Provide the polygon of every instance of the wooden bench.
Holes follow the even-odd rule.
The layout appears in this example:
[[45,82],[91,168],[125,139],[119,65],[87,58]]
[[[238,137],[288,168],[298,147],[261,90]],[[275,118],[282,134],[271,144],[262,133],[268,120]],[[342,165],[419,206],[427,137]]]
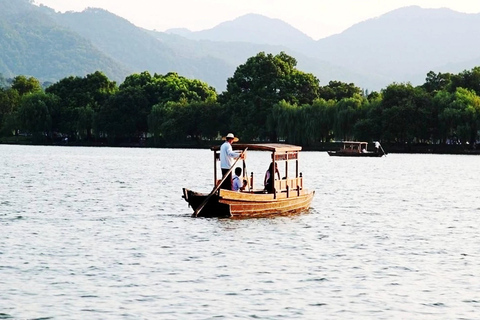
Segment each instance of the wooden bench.
[[286,192],[288,197],[290,192],[293,191],[297,191],[297,194],[299,194],[300,190],[303,189],[303,177],[299,176],[301,177],[294,178],[290,178],[286,179],[278,180],[275,181],[275,188],[276,192]]

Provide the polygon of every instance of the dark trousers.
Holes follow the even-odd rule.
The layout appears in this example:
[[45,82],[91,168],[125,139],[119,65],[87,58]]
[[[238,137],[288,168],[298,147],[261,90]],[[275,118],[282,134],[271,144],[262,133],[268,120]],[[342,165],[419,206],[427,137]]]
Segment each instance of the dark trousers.
[[270,180],[268,181],[267,182],[265,186],[265,190],[269,193],[274,193],[274,187],[273,182],[272,184]]
[[[229,175],[222,184],[221,187],[223,189],[233,190],[232,189],[232,174],[230,171]],[[223,169],[222,167],[222,177],[230,170],[228,169]]]

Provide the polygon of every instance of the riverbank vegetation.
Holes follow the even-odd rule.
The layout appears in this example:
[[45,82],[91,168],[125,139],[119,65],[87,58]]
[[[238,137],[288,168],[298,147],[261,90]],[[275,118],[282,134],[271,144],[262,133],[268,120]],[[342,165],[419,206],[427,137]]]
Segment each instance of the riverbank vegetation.
[[67,77],[44,88],[38,79],[21,75],[9,80],[0,77],[0,143],[99,145],[117,146],[122,145],[162,147],[169,146],[209,146],[228,132],[233,132],[245,142],[264,141],[278,141],[302,145],[307,149],[321,149],[333,141],[346,140],[380,141],[385,145],[402,148],[423,145],[429,150],[442,149],[449,145],[473,150],[479,137],[480,121],[480,66],[457,74],[428,72],[424,85],[416,86],[406,83],[393,83],[378,92],[364,90],[351,83],[332,81],[322,87],[315,76],[296,69],[296,59],[282,52],[276,55],[261,52],[238,67],[227,83],[226,91],[219,93],[206,83],[199,80],[186,78],[174,72],[162,75],[145,72],[130,75],[119,86],[99,71],[82,77]]

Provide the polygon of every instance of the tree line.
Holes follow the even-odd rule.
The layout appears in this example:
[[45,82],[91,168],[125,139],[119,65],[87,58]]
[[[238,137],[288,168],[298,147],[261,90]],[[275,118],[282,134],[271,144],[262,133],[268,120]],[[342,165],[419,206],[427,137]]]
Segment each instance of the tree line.
[[55,143],[65,140],[86,144],[102,143],[113,146],[125,143],[144,143],[151,146],[168,146],[187,142],[200,144],[217,139],[228,132],[233,132],[244,141],[279,141],[307,146],[338,140],[380,141],[392,144],[396,143],[459,144],[474,147],[479,138],[480,120],[480,66],[457,74],[428,72],[424,85],[416,86],[406,83],[393,83],[378,92],[365,91],[351,83],[331,81],[323,87],[314,75],[297,70],[297,60],[283,52],[276,55],[260,52],[239,66],[227,82],[226,91],[219,93],[206,83],[199,80],[186,78],[173,72],[163,75],[146,72],[129,75],[119,86],[99,71],[83,77],[67,77],[45,87],[34,77],[18,76],[8,81],[0,76],[0,135],[4,137],[26,135],[35,143]]

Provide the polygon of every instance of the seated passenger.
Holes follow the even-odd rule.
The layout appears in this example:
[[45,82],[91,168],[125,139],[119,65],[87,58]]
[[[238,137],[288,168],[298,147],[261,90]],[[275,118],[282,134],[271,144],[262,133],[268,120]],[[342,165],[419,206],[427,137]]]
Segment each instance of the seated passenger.
[[233,191],[237,191],[244,190],[246,186],[246,182],[245,184],[241,177],[242,170],[239,166],[235,169],[235,173],[232,180],[232,189]]
[[[274,193],[274,177],[273,166],[274,162],[271,162],[268,169],[265,174],[264,182],[265,188],[264,190],[268,192],[269,193]],[[275,162],[275,172],[278,176],[279,181],[280,179],[280,175],[277,166]]]

